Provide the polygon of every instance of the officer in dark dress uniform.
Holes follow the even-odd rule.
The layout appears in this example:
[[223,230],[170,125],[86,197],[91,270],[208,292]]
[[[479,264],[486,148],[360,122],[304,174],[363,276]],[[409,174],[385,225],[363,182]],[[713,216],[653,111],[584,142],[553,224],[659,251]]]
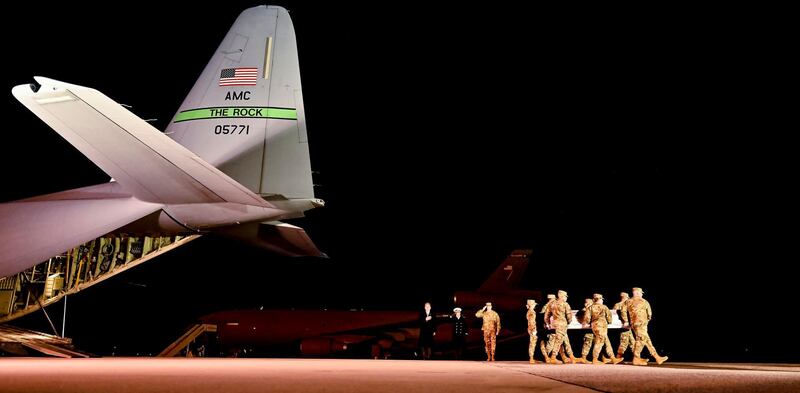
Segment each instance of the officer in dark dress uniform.
[[455,351],[455,359],[461,359],[466,348],[466,337],[468,334],[468,324],[466,318],[462,313],[461,307],[457,307],[453,310],[455,314],[451,318],[453,325],[453,347]]

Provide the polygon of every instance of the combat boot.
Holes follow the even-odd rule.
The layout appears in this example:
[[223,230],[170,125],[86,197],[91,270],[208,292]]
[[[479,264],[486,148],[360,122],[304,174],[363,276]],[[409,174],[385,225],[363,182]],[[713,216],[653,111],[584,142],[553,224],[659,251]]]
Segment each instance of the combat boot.
[[603,357],[602,359],[602,363],[605,364],[611,363],[611,359],[607,358],[608,357]]
[[563,361],[557,359],[556,355],[554,355],[549,359],[551,360],[550,363],[553,364],[563,364]]
[[587,359],[586,360],[586,356],[583,356],[579,358],[576,358],[576,362],[579,363],[585,364],[589,363]]
[[535,364],[536,362],[534,358],[530,358],[529,363],[531,364]]
[[647,360],[640,357],[634,357],[633,361],[633,365],[641,366],[645,366],[649,363],[648,362]]
[[573,356],[575,355],[569,355],[570,362],[571,364],[575,364],[577,363],[577,359]]
[[605,363],[601,361],[600,361],[596,358],[594,358],[591,363],[591,364],[596,365],[604,365]]
[[667,361],[668,359],[668,357],[667,356],[663,356],[663,357],[656,354],[653,355],[656,360],[657,364],[659,365]]
[[613,364],[615,364],[615,365],[623,361],[623,358],[620,356],[617,357],[612,359]]

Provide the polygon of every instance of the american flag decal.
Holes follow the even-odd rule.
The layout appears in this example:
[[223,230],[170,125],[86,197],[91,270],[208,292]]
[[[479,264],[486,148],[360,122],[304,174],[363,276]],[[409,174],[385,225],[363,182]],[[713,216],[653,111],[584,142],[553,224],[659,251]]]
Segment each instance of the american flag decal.
[[232,68],[222,69],[221,72],[219,82],[219,86],[252,86],[256,85],[258,74],[258,67],[248,67],[246,68]]

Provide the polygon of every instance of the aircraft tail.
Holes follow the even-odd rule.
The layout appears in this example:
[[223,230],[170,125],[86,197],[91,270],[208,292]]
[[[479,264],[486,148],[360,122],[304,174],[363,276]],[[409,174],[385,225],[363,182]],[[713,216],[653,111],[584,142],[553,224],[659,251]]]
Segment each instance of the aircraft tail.
[[170,137],[254,192],[264,197],[279,195],[289,199],[310,199],[314,197],[295,34],[291,19],[285,8],[274,6],[259,6],[243,11],[232,26],[165,131]]
[[533,251],[529,250],[515,250],[503,261],[495,271],[479,288],[477,292],[486,292],[493,293],[509,291],[518,289],[522,278],[529,262],[529,257]]

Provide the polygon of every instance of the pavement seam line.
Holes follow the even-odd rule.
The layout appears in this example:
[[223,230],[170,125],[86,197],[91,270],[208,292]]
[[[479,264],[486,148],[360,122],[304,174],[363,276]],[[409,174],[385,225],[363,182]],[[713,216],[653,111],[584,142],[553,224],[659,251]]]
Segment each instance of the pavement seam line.
[[559,379],[547,376],[536,374],[532,372],[510,368],[508,368],[498,365],[491,365],[491,366],[498,368],[526,374],[540,377],[554,381],[570,385],[584,388],[599,392],[606,393],[613,393],[610,391],[606,391],[587,386],[576,383],[560,380]]

